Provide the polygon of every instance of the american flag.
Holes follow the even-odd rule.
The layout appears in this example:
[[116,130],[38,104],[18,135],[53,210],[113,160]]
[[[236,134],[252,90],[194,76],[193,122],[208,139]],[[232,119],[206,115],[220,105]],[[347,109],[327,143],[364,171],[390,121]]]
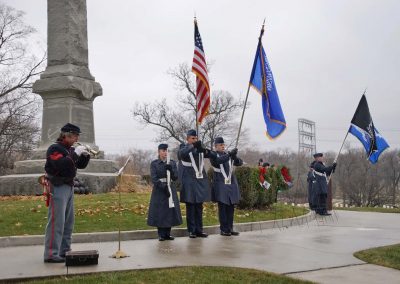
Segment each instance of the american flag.
[[195,43],[194,56],[193,61],[192,70],[196,75],[196,93],[197,115],[197,121],[200,125],[203,119],[208,113],[210,102],[210,92],[209,81],[207,71],[207,66],[202,42],[196,19],[195,22],[195,31],[194,35]]

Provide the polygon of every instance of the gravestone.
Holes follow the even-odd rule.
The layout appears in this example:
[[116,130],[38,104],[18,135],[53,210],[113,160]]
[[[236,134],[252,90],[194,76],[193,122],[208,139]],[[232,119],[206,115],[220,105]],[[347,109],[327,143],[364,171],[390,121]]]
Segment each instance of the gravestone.
[[[48,55],[47,68],[33,86],[33,92],[39,94],[43,100],[42,127],[40,145],[33,153],[31,160],[15,162],[14,175],[0,177],[0,195],[31,194],[39,194],[43,191],[36,179],[44,173],[45,155],[47,148],[54,143],[59,135],[61,127],[68,122],[77,125],[81,128],[80,142],[88,145],[94,149],[99,150],[95,143],[95,138],[93,112],[93,102],[96,97],[102,95],[102,88],[89,71],[88,56],[87,17],[86,0],[48,0],[47,5],[48,13]],[[102,159],[105,155],[101,150],[98,159],[92,158],[87,168],[83,170],[78,170],[78,176],[89,188],[91,192],[107,192],[116,184],[116,173],[118,169],[114,162]]]

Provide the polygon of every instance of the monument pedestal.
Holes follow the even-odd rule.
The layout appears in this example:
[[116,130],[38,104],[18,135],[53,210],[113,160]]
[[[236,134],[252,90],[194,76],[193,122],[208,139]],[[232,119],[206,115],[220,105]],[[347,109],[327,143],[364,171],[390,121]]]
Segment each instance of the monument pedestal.
[[[47,4],[48,8],[48,57],[47,68],[33,86],[33,92],[39,94],[43,100],[42,128],[40,145],[38,149],[33,152],[32,159],[15,163],[14,175],[0,177],[0,195],[11,195],[20,194],[24,195],[41,194],[43,190],[36,179],[44,173],[45,156],[48,147],[57,140],[62,126],[69,122],[80,127],[81,131],[79,142],[86,144],[96,150],[93,115],[93,100],[98,96],[103,95],[101,86],[90,73],[88,64],[87,13],[85,0],[62,0],[52,1],[48,0]],[[91,159],[87,168],[83,170],[78,170],[78,178],[88,187],[90,192],[97,193],[109,191],[116,185],[116,173],[118,169],[114,162],[101,159]],[[104,158],[104,153],[101,152],[100,158]]]

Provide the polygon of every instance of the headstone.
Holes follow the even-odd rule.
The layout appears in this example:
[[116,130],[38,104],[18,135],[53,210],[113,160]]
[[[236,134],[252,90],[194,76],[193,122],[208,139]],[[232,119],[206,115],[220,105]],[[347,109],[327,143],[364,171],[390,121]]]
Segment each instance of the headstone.
[[[40,194],[42,190],[36,179],[44,173],[45,155],[46,150],[58,137],[62,126],[69,122],[81,127],[80,143],[86,144],[98,151],[95,141],[93,110],[93,100],[98,96],[102,96],[102,88],[89,71],[88,58],[87,15],[86,0],[47,0],[48,14],[48,57],[47,68],[33,86],[33,92],[39,94],[43,100],[42,128],[40,146],[33,153],[32,160],[20,161],[15,163],[15,175],[0,177],[0,195],[27,194]],[[78,171],[78,176],[91,192],[105,192],[115,186],[117,167],[113,161],[93,158],[86,169]],[[104,153],[100,152],[99,158],[103,158]]]

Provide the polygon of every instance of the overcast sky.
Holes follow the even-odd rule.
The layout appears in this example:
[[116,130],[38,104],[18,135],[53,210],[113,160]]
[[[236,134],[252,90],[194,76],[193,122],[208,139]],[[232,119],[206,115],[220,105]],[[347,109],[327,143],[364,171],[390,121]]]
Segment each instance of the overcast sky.
[[[297,152],[298,145],[297,118],[304,118],[317,122],[317,151],[338,151],[364,89],[368,88],[366,94],[372,117],[376,127],[393,148],[400,148],[400,83],[400,1],[392,0],[278,1],[256,0],[249,1],[215,0],[181,1],[175,0],[161,1],[88,0],[89,69],[103,88],[103,96],[95,99],[94,107],[96,142],[107,153],[121,153],[132,147],[146,149],[155,148],[155,130],[148,128],[144,129],[133,120],[130,111],[136,101],[160,100],[165,97],[173,100],[177,92],[166,71],[184,62],[191,64],[194,46],[193,37],[193,17],[196,12],[207,60],[214,63],[210,75],[213,90],[226,90],[236,97],[245,97],[262,21],[267,18],[263,44],[273,72],[278,92],[287,123],[287,129],[283,135],[273,142],[265,138],[260,96],[252,89],[248,98],[252,105],[246,112],[243,125],[250,129],[250,144],[261,150],[266,150],[289,147]],[[26,22],[37,29],[39,37],[45,45],[47,36],[47,0],[8,0],[1,2],[26,12]],[[352,146],[357,147],[361,145],[355,138],[349,137]]]

